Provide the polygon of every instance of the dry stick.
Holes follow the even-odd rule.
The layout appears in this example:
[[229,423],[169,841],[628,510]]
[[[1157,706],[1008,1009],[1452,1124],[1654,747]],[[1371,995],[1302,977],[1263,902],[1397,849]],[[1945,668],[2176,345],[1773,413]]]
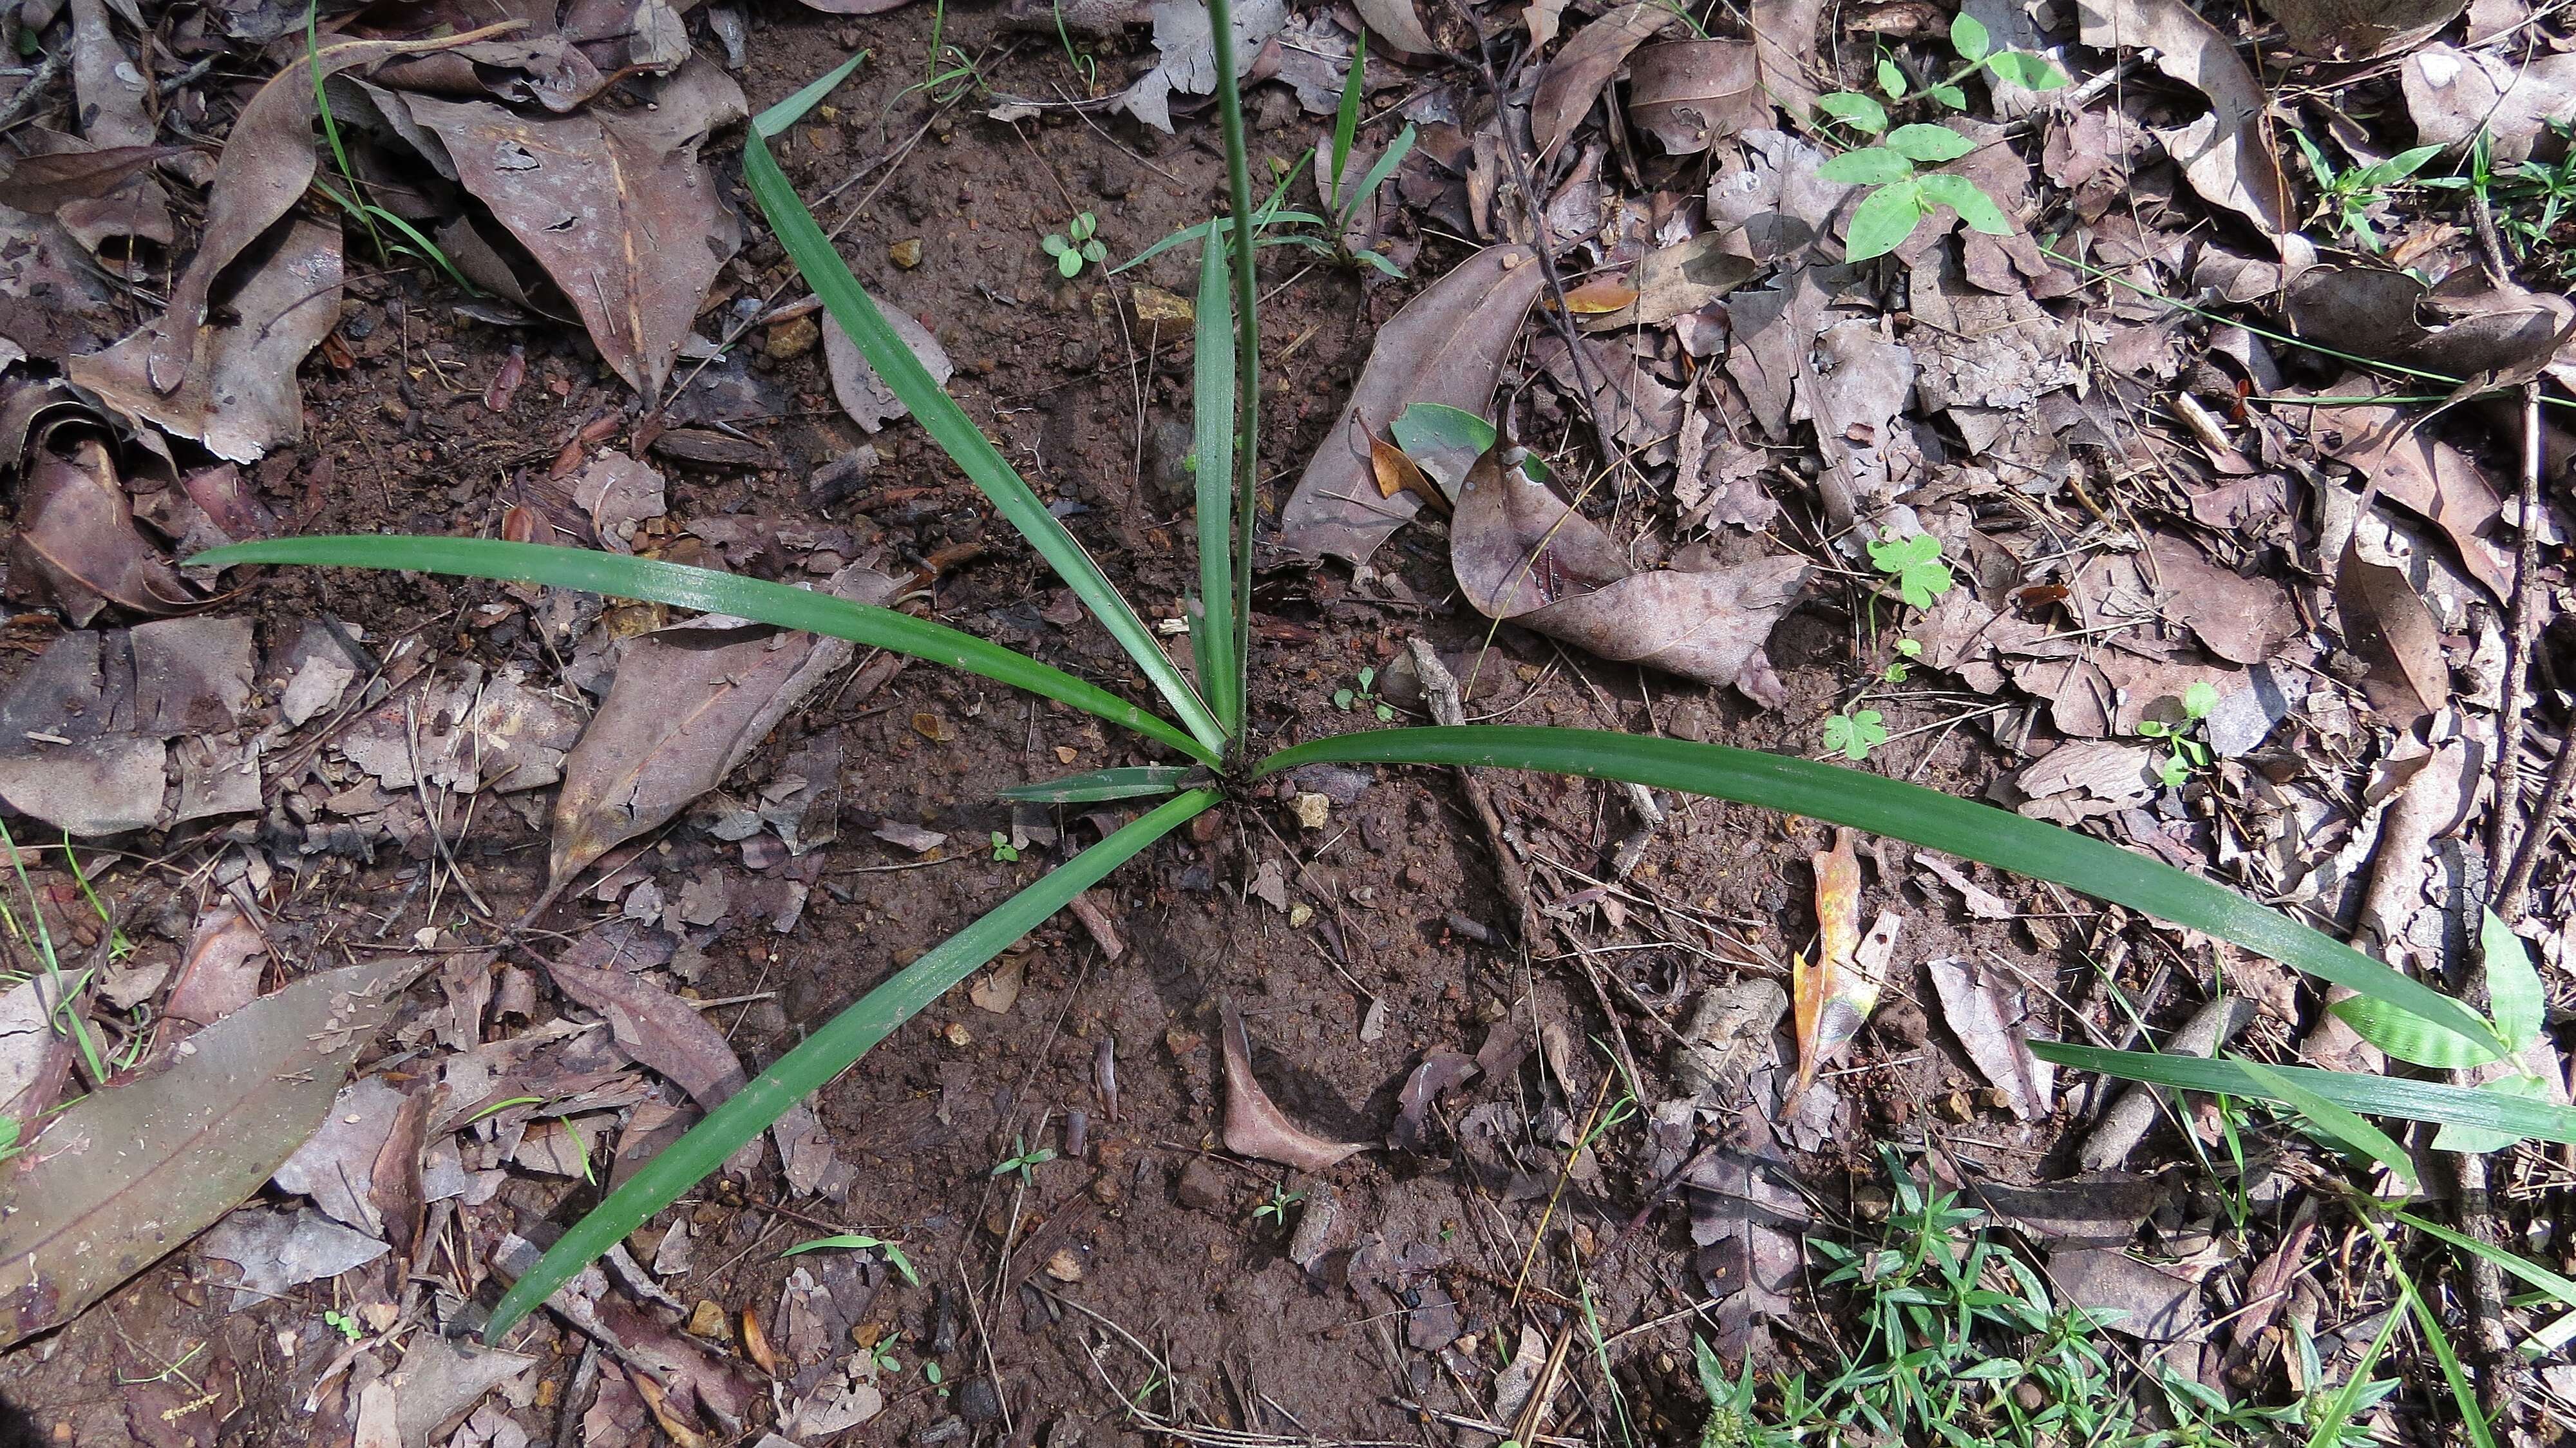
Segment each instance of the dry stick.
[[[2491,871],[2500,871],[2514,857],[2521,792],[2518,768],[2528,700],[2525,678],[2536,630],[2536,577],[2538,569],[2538,521],[2541,509],[2542,436],[2540,385],[2536,379],[2524,385],[2522,480],[2519,498],[2519,528],[2513,589],[2509,602],[2500,716],[2492,772],[2493,786],[2486,855]],[[2497,913],[2511,923],[2513,915],[2501,908]],[[2502,903],[2501,890],[2491,897]]]
[[[1514,852],[1503,821],[1477,769],[1462,766],[1457,769],[1473,809],[1485,831],[1496,862],[1498,885],[1514,915],[1513,928],[1525,946],[1534,949],[1539,938],[1539,919],[1529,893],[1525,865]],[[1457,681],[1427,640],[1415,636],[1408,643],[1424,687],[1426,699],[1436,723],[1447,726],[1463,723],[1463,707]]]
[[[2078,1159],[2087,1171],[2116,1170],[2123,1164],[2157,1117],[2160,1089],[2142,1083],[2131,1085],[2084,1142]],[[2252,1003],[2241,996],[2228,995],[2205,1004],[2162,1048],[2164,1054],[2214,1057],[2229,1038],[2251,1021],[2255,1013]]]
[[2521,840],[2517,853],[2495,897],[2498,916],[2510,920],[2519,915],[2538,862],[2568,803],[2572,786],[2576,786],[2576,720],[2562,737],[2537,810]]

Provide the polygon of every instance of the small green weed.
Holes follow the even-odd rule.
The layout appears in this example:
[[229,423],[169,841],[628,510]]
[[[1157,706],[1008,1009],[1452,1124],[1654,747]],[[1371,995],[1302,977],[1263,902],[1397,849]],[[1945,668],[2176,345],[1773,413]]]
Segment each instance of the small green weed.
[[1097,220],[1093,213],[1086,211],[1077,215],[1069,224],[1066,233],[1049,233],[1041,238],[1041,249],[1054,259],[1060,277],[1068,280],[1077,277],[1087,265],[1105,264],[1106,246],[1097,236]]
[[858,1234],[840,1234],[805,1241],[779,1253],[780,1260],[807,1252],[819,1250],[876,1250],[911,1286],[919,1287],[923,1281],[899,1245],[872,1235]]
[[326,1309],[323,1314],[324,1323],[337,1332],[348,1342],[355,1343],[363,1337],[363,1329],[353,1318],[335,1309]]
[[1033,1181],[1034,1168],[1055,1159],[1057,1155],[1055,1149],[1042,1147],[1035,1150],[1026,1149],[1024,1138],[1015,1137],[1014,1145],[1015,1154],[994,1166],[988,1174],[995,1178],[1018,1172],[1024,1186]]
[[2420,146],[2371,164],[2336,170],[2327,156],[2304,132],[2293,129],[2290,133],[2303,152],[2308,166],[2322,191],[2318,212],[2368,251],[2378,252],[2381,242],[2372,220],[2373,214],[2383,212],[2391,199],[2390,192],[2410,179],[2445,149],[2439,145]]
[[1839,752],[1853,762],[1865,761],[1872,750],[1884,744],[1889,737],[1881,711],[1864,708],[1828,715],[1823,723],[1822,745],[1828,752]]
[[[1863,92],[1845,91],[1820,96],[1816,105],[1835,123],[1874,142],[1829,159],[1817,171],[1825,180],[1871,188],[1853,214],[1847,230],[1847,260],[1856,262],[1884,255],[1903,243],[1934,208],[1947,205],[1972,229],[1994,235],[2010,234],[2013,226],[1998,204],[1966,176],[1916,169],[1958,160],[1974,149],[1975,143],[1951,127],[1922,122],[1894,125],[1887,105]],[[2031,52],[1993,48],[1986,27],[1962,11],[1955,19],[1948,38],[1961,63],[1953,73],[1918,93],[1952,111],[1965,111],[1968,101],[1961,83],[1981,71],[2034,91],[2064,87],[2068,76],[2052,62]],[[1877,64],[1877,83],[1889,104],[1904,103],[1911,92],[1903,69],[1884,55]]]
[[2186,688],[2180,701],[2184,717],[2179,723],[2148,718],[2140,721],[2136,729],[2140,737],[2163,742],[2168,750],[2158,766],[2158,775],[2167,788],[2177,788],[2186,782],[2195,769],[2208,767],[2213,757],[2206,743],[2190,737],[2191,732],[2201,724],[2218,703],[2216,687],[2206,682],[2195,682]]
[[1255,1222],[1266,1222],[1270,1225],[1285,1228],[1288,1210],[1303,1200],[1304,1193],[1286,1191],[1285,1185],[1273,1186],[1269,1199],[1254,1207]]
[[1882,680],[1889,684],[1900,684],[1906,681],[1910,675],[1911,662],[1920,658],[1923,649],[1919,641],[1909,638],[1899,638],[1894,645],[1901,659],[1889,663],[1882,672]]
[[1010,843],[1009,837],[1001,831],[991,831],[988,836],[993,860],[1000,862],[1014,862],[1020,859],[1020,851]]
[[1867,545],[1873,566],[1893,579],[1904,602],[1914,608],[1928,608],[1956,585],[1956,578],[1944,557],[1941,541],[1929,533],[1919,533],[1904,537],[1890,536]]
[[1370,705],[1380,722],[1393,721],[1396,712],[1392,706],[1377,698],[1371,691],[1377,674],[1373,667],[1362,667],[1356,675],[1356,687],[1337,690],[1333,696],[1333,702],[1338,709],[1347,712],[1362,704]]

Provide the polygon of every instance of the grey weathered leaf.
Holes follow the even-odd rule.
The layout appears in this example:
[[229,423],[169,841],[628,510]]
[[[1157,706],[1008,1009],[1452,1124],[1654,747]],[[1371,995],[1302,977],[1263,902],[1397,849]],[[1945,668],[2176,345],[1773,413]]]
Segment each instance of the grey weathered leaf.
[[2079,0],[2080,40],[2086,45],[2107,49],[2151,48],[2163,73],[2201,91],[2211,109],[2196,121],[2164,135],[2168,150],[2182,166],[2187,180],[2205,199],[2238,212],[2275,238],[2295,230],[2298,214],[2265,121],[2269,98],[2228,37],[2181,0]]
[[2001,978],[1997,972],[1953,956],[1928,961],[1924,968],[1932,980],[1947,1022],[1980,1072],[2006,1095],[2016,1116],[2025,1121],[2039,1120],[2052,1110],[2053,1066],[2036,1058],[2028,1047],[2029,1022],[2024,989],[2016,982]]
[[2437,624],[2404,569],[2364,556],[2356,538],[2348,540],[2335,576],[2335,597],[2349,649],[2367,666],[2362,686],[2374,708],[2399,728],[2407,727],[2448,704],[2450,696],[2450,677]]
[[288,1289],[307,1282],[329,1278],[386,1255],[389,1244],[335,1222],[308,1205],[289,1212],[251,1207],[228,1215],[205,1235],[200,1248],[207,1256],[235,1264],[242,1270],[233,1290],[229,1310],[237,1312],[275,1299]]
[[2400,52],[2429,39],[2468,8],[2468,0],[2263,0],[2263,8],[2281,22],[2291,47],[2305,54],[2348,63]]
[[1762,91],[1758,46],[1752,42],[1717,39],[1663,41],[1640,49],[1631,59],[1630,118],[1641,128],[1653,133],[1670,154],[1699,154],[1722,138],[1773,124],[1772,105]]
[[1809,570],[1804,560],[1788,555],[1703,571],[1635,570],[1622,547],[1519,468],[1490,453],[1467,476],[1452,526],[1452,565],[1464,593],[1480,611],[1565,640],[1606,659],[1647,664],[1718,687],[1733,683],[1759,651],[1774,625],[1795,602]]
[[1282,510],[1278,546],[1307,559],[1329,554],[1362,563],[1422,505],[1410,490],[1383,497],[1376,481],[1369,437],[1382,436],[1404,410],[1418,401],[1442,404],[1489,418],[1499,370],[1545,280],[1532,250],[1521,246],[1498,246],[1479,252],[1418,295],[1381,328],[1353,392]]
[[310,975],[190,1037],[169,1066],[147,1078],[98,1090],[57,1115],[30,1150],[0,1171],[0,1343],[10,1343],[69,1319],[143,1267],[185,1242],[251,1195],[320,1123],[358,1051],[386,1016],[393,998],[422,968],[400,957]]
[[2563,120],[2576,105],[2576,53],[2512,55],[2435,43],[2406,55],[2400,73],[2402,92],[2420,142],[2458,147],[2481,135],[2488,137],[2493,159],[2507,162],[2527,159],[2553,122]]
[[[836,318],[826,313],[822,325],[823,346],[834,393],[844,412],[869,434],[878,431],[889,421],[908,416],[908,410],[867,363]],[[879,303],[879,310],[935,381],[943,384],[954,374],[954,365],[935,336],[905,309]]]

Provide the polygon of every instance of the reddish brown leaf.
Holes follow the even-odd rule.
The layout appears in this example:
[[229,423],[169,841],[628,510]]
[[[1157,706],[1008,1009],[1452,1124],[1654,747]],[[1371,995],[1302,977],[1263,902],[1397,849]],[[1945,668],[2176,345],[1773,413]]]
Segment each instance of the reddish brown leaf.
[[1317,1173],[1366,1148],[1366,1143],[1333,1143],[1318,1137],[1291,1122],[1269,1097],[1251,1070],[1248,1033],[1240,1015],[1229,1002],[1220,1002],[1227,1101],[1223,1137],[1227,1148],[1240,1154]]
[[12,591],[31,596],[18,574],[40,583],[74,625],[86,625],[110,604],[143,616],[170,614],[192,603],[192,593],[161,553],[135,529],[129,500],[118,479],[113,460],[104,443],[85,437],[74,444],[70,458],[42,449],[29,470],[22,502],[21,526],[13,548]]
[[1799,1060],[1795,1092],[1801,1094],[1811,1087],[1819,1069],[1855,1036],[1875,1004],[1879,983],[1862,970],[1856,957],[1860,944],[1859,906],[1860,876],[1850,828],[1837,829],[1833,848],[1811,856],[1817,877],[1815,898],[1820,932],[1817,961],[1810,967],[1803,955],[1793,957],[1792,992]]
[[1544,157],[1564,141],[1636,47],[1682,20],[1681,13],[1668,6],[1641,1],[1616,7],[1574,34],[1546,67],[1530,109],[1531,134]]

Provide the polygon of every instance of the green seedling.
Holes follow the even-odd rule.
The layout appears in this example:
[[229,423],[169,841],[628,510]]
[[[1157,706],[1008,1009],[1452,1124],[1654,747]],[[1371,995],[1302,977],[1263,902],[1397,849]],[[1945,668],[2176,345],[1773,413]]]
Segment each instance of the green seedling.
[[988,1175],[997,1178],[1017,1172],[1024,1186],[1033,1183],[1034,1168],[1055,1159],[1057,1155],[1055,1149],[1043,1147],[1033,1150],[1027,1149],[1024,1137],[1015,1137],[1014,1146],[1015,1154],[992,1167]]
[[1378,699],[1371,691],[1377,672],[1373,667],[1362,667],[1356,675],[1356,687],[1337,690],[1332,697],[1336,708],[1348,712],[1363,704],[1369,705],[1381,723],[1392,721],[1396,712],[1392,706]]
[[2300,147],[2311,173],[2321,190],[2318,214],[2352,237],[2364,250],[2377,252],[2381,244],[2371,217],[2386,210],[2394,189],[2407,182],[2444,150],[2442,145],[2419,146],[2386,159],[2337,171],[2319,146],[2301,130],[2289,132]]
[[1928,608],[1955,586],[1956,580],[1937,537],[1925,532],[1902,537],[1891,535],[1868,545],[1869,557],[1876,568],[1892,578],[1904,603],[1916,608]]
[[1288,1192],[1283,1184],[1272,1188],[1269,1198],[1254,1208],[1255,1221],[1265,1221],[1272,1226],[1285,1228],[1287,1211],[1304,1199],[1304,1193]]
[[1020,851],[1010,843],[1009,837],[1001,831],[990,831],[989,840],[993,859],[998,862],[1014,862],[1020,859]]
[[[1817,106],[1839,127],[1870,142],[1826,161],[1817,172],[1825,180],[1870,188],[1853,214],[1846,232],[1846,260],[1856,262],[1884,255],[1902,244],[1934,209],[1946,206],[1973,229],[1993,235],[2009,235],[2014,227],[1999,205],[1965,175],[1917,169],[1957,161],[1975,148],[1975,142],[1949,126],[1918,122],[1895,125],[1886,104],[1863,92],[1845,91],[1819,96]],[[2045,58],[2026,51],[1993,48],[1985,27],[1963,11],[1955,17],[1948,37],[1961,65],[1948,76],[1918,93],[1952,112],[1968,107],[1963,82],[1980,72],[2034,91],[2065,86],[2066,73]],[[1880,89],[1890,103],[1904,103],[1912,93],[1901,67],[1884,55],[1875,69]]]
[[[487,539],[374,535],[270,539],[195,554],[188,564],[219,569],[245,564],[358,566],[505,580],[646,600],[849,640],[950,667],[1095,717],[1172,759],[1020,786],[1006,798],[1152,800],[1125,824],[1032,881],[826,1021],[605,1196],[502,1296],[483,1332],[496,1342],[576,1275],[925,1008],[1111,873],[1209,809],[1256,798],[1265,780],[1314,764],[1507,768],[1641,784],[1859,828],[2053,883],[2281,961],[2473,1046],[2506,1040],[2498,1024],[2435,988],[2217,884],[2088,836],[1866,771],[1758,751],[1606,730],[1494,725],[1370,729],[1330,736],[1299,720],[1300,742],[1266,753],[1247,730],[1249,634],[1260,411],[1256,211],[1233,48],[1230,0],[1210,0],[1218,115],[1227,173],[1228,216],[1203,228],[1193,354],[1199,596],[1186,602],[1194,675],[1165,652],[1161,638],[970,416],[927,372],[852,275],[766,144],[828,95],[852,67],[846,64],[754,118],[743,138],[744,179],[788,258],[920,427],[1088,609],[1157,707],[955,628],[806,589],[649,558]],[[2298,1071],[2295,1082],[2358,1113],[2486,1127],[2576,1143],[2576,1108],[2444,1084],[2329,1071]],[[2265,1095],[2235,1062],[2032,1041],[2031,1048],[2064,1065],[2200,1090]],[[1028,1179],[1039,1154],[1022,1151],[1004,1166]]]
[[336,1331],[348,1342],[355,1343],[363,1337],[363,1329],[353,1318],[335,1309],[326,1309],[322,1315],[326,1325]]
[[1390,276],[1400,278],[1405,274],[1392,259],[1373,249],[1352,250],[1348,238],[1358,206],[1378,193],[1416,143],[1416,128],[1407,123],[1354,186],[1349,184],[1349,163],[1354,151],[1359,117],[1363,105],[1366,40],[1365,31],[1357,39],[1330,138],[1328,194],[1322,198],[1335,223],[1327,243],[1336,259],[1346,264],[1365,263]]
[[858,1234],[838,1234],[799,1243],[779,1253],[779,1260],[817,1250],[875,1250],[912,1286],[919,1287],[923,1281],[899,1245],[872,1235]]
[[1829,752],[1839,752],[1853,762],[1865,761],[1873,750],[1885,743],[1889,737],[1881,711],[1863,708],[1829,715],[1824,720],[1822,738],[1824,748]]
[[1054,259],[1059,276],[1069,280],[1078,276],[1087,265],[1104,264],[1107,254],[1105,244],[1096,236],[1097,220],[1093,213],[1086,211],[1077,215],[1068,226],[1066,233],[1049,233],[1041,238],[1041,249]]
[[1064,54],[1076,72],[1081,76],[1086,94],[1096,98],[1100,93],[1097,61],[1090,53],[1078,49],[1073,42],[1065,20],[1063,0],[1052,0],[1052,13],[1058,38]]
[[1909,638],[1899,638],[1894,645],[1901,658],[1886,665],[1881,676],[1883,681],[1889,684],[1900,684],[1906,681],[1910,675],[1911,661],[1918,660],[1922,652],[1922,646],[1919,641]]
[[2219,703],[2216,688],[2207,682],[2196,682],[2187,687],[2180,702],[2184,717],[2179,723],[2147,718],[2140,721],[2136,729],[2139,737],[2162,742],[2168,751],[2158,765],[2159,778],[2167,788],[2177,788],[2186,783],[2194,770],[2207,767],[2214,757],[2206,744],[2189,736]]

